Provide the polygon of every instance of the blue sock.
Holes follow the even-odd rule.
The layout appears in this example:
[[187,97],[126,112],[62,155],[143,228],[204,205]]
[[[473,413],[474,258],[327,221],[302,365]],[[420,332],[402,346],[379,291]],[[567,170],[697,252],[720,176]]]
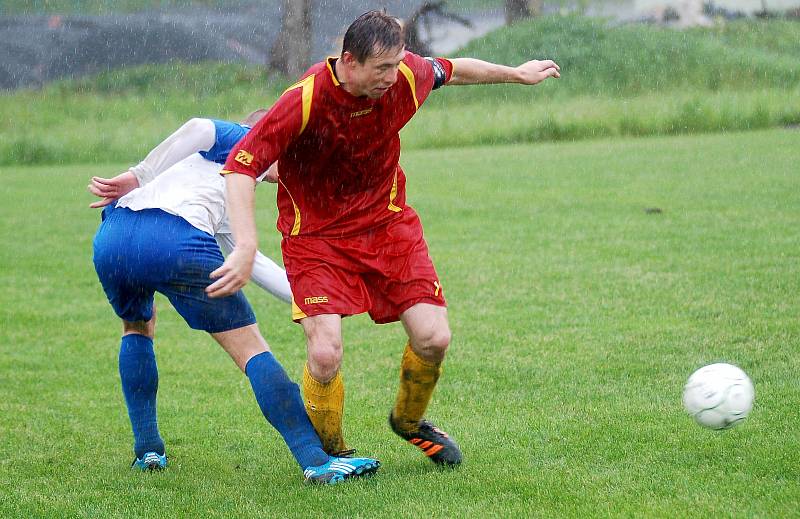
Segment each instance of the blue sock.
[[134,448],[137,458],[142,458],[145,453],[153,451],[159,454],[164,455],[164,443],[159,433],[157,424],[156,399],[158,384],[158,374],[152,339],[138,334],[130,334],[122,337],[119,358],[119,369],[122,386],[135,441]]
[[301,468],[324,465],[330,458],[322,448],[321,442],[308,417],[301,397],[298,385],[291,381],[282,367],[270,352],[264,352],[251,358],[246,365],[246,372],[259,405],[264,415],[269,422],[281,435]]

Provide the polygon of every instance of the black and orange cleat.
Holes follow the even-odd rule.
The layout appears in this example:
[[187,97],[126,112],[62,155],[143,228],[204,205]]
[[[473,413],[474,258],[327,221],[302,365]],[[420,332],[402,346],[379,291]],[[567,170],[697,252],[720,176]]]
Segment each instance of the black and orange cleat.
[[396,426],[392,415],[390,414],[389,419],[389,423],[392,429],[396,434],[410,443],[418,447],[435,463],[443,466],[454,467],[460,464],[462,460],[462,454],[457,444],[443,431],[439,429],[430,422],[424,419],[420,420],[416,431],[405,433]]

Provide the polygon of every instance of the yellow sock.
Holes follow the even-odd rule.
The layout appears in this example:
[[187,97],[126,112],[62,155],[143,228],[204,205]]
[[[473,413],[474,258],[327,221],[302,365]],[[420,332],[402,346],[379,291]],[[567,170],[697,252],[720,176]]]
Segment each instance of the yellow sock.
[[328,454],[346,450],[342,432],[342,419],[344,403],[344,388],[343,379],[340,372],[328,383],[321,383],[313,378],[306,363],[303,378],[303,390],[305,398],[305,405],[308,416],[321,440],[324,449]]
[[400,374],[400,385],[395,406],[392,413],[393,421],[396,427],[405,432],[412,432],[416,430],[418,422],[422,419],[431,397],[436,384],[441,373],[441,364],[428,362],[420,358],[411,348],[409,343],[406,347],[402,360]]

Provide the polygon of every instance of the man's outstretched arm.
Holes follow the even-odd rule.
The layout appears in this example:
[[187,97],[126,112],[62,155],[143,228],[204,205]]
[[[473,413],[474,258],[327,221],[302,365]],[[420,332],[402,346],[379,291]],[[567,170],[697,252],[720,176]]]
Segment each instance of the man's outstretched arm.
[[453,65],[452,76],[446,85],[463,85],[509,83],[514,83],[530,85],[535,85],[550,77],[560,78],[560,67],[551,60],[532,60],[516,67],[501,65],[472,58],[455,58],[450,60]]

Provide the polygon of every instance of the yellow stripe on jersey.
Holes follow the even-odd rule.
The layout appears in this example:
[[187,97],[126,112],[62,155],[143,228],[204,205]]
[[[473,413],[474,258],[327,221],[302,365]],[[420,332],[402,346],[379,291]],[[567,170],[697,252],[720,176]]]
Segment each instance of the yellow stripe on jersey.
[[309,120],[313,95],[314,85],[314,77],[313,75],[305,80],[307,82],[303,85],[302,96],[302,125],[299,134],[303,132],[306,127]]
[[286,191],[290,198],[292,202],[295,215],[295,220],[292,229],[289,234],[293,236],[299,234],[301,225],[301,216],[299,208],[295,202],[291,194],[285,184],[279,179],[278,181],[283,187]]
[[418,111],[419,105],[416,93],[415,77],[413,73],[409,67],[404,63],[402,61],[399,65],[399,70],[406,78],[409,84],[413,98],[416,110]]
[[302,121],[300,130],[298,135],[302,134],[308,123],[310,116],[314,86],[314,80],[315,76],[313,74],[296,83],[285,90],[284,94],[296,88],[302,88],[301,98],[302,102]]
[[402,208],[395,205],[394,201],[397,195],[398,190],[397,177],[397,170],[395,170],[395,173],[392,187],[390,193],[390,199],[388,209],[393,212],[398,212],[402,211]]

